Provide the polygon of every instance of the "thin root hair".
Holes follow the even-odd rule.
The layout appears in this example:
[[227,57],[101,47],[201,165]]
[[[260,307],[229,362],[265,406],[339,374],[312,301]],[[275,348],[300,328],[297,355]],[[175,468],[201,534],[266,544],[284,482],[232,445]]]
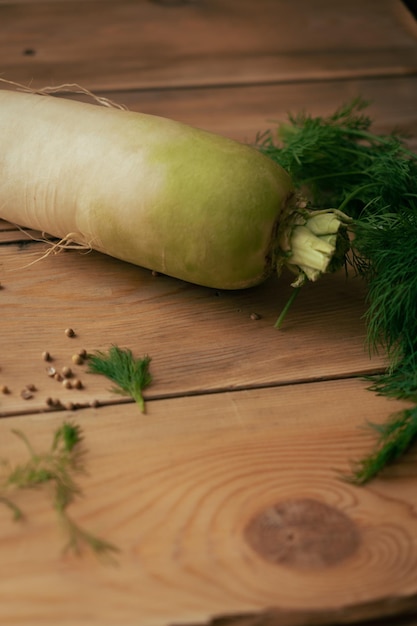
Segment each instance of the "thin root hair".
[[51,255],[58,254],[66,250],[73,250],[84,251],[85,254],[89,253],[93,250],[92,246],[86,243],[81,243],[77,241],[77,233],[70,233],[63,238],[57,241],[52,241],[48,239],[46,234],[43,232],[41,237],[34,237],[24,229],[17,225],[16,226],[19,230],[27,235],[32,241],[45,243],[49,248],[42,254],[26,265],[8,271],[14,271],[27,268],[43,260]]
[[114,108],[127,111],[128,109],[126,106],[115,102],[103,96],[99,96],[87,89],[75,83],[67,83],[56,86],[47,86],[38,89],[23,85],[0,77],[0,82],[14,87],[19,91],[41,95],[57,95],[67,93],[71,94],[86,95],[99,105],[110,108]]

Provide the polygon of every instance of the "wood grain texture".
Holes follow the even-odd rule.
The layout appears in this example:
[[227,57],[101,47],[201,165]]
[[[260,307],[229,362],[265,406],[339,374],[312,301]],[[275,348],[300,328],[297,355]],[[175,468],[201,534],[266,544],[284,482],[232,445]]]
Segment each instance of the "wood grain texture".
[[261,5],[250,0],[208,1],[171,3],[124,0],[112,1],[11,3],[0,3],[0,71],[3,77],[35,86],[56,85],[65,82],[76,82],[91,89],[121,89],[259,83],[278,81],[413,74],[417,68],[417,28],[413,19],[399,0],[355,0],[349,3],[330,3],[326,0],[300,0],[296,3],[273,0],[263,0]]
[[23,229],[17,225],[9,223],[4,220],[0,219],[0,244],[11,243],[19,243],[32,241],[37,240],[41,241],[44,237],[43,238],[41,232],[30,229],[25,228]]
[[[246,292],[221,293],[172,280],[94,253],[86,255],[70,252],[37,261],[46,248],[31,239],[39,233],[22,232],[0,219],[0,295],[1,334],[0,385],[7,384],[12,393],[0,395],[0,458],[16,463],[27,458],[23,444],[11,431],[20,427],[40,452],[49,446],[54,429],[65,419],[77,420],[85,432],[87,474],[78,478],[84,494],[69,510],[79,524],[121,548],[116,564],[102,563],[87,551],[78,557],[60,552],[67,538],[52,509],[49,493],[40,491],[15,494],[27,517],[19,524],[12,521],[9,509],[0,506],[0,624],[30,626],[329,626],[379,618],[378,626],[417,626],[417,591],[416,450],[363,489],[340,480],[339,471],[348,471],[350,461],[369,451],[375,439],[365,421],[381,422],[402,406],[367,392],[361,376],[383,366],[383,357],[369,359],[365,345],[365,286],[338,273],[302,291],[281,333],[272,326],[291,290],[288,275]],[[417,24],[399,0],[355,0],[347,4],[322,0],[291,2],[280,0],[100,0],[0,0],[0,76],[36,86],[76,81],[135,110],[163,115],[246,142],[300,109],[323,116],[358,94],[369,100],[378,131],[389,132],[397,127],[417,136]],[[135,404],[111,393],[106,379],[86,374],[84,366],[72,367],[86,388],[68,391],[47,375],[46,367],[72,365],[71,356],[81,348],[101,349],[115,342],[152,357],[153,385],[146,391],[147,415],[141,415]],[[61,412],[45,410],[47,396],[85,405],[98,398],[104,406]],[[19,393],[29,383],[38,388],[28,401]],[[68,339],[63,330],[73,326],[77,336]],[[49,349],[54,360],[47,364],[41,357]]]
[[[148,397],[157,397],[271,385],[368,373],[381,366],[381,358],[370,359],[365,344],[365,285],[357,278],[347,279],[343,272],[306,286],[293,306],[283,330],[278,331],[272,326],[291,293],[291,276],[284,275],[254,289],[230,292],[202,288],[163,276],[154,276],[150,272],[97,253],[66,252],[39,260],[47,248],[39,243],[21,247],[12,245],[0,246],[0,278],[3,288],[0,292],[3,336],[0,380],[14,392],[0,397],[0,415],[45,409],[45,398],[58,396],[67,402],[109,401],[113,396],[108,391],[109,381],[79,372],[86,388],[81,391],[65,390],[46,374],[48,365],[41,360],[42,351],[49,351],[55,358],[53,365],[58,368],[71,364],[72,354],[82,347],[89,351],[106,349],[113,344],[130,347],[137,356],[148,354],[152,357],[154,383],[147,393]],[[28,384],[33,384],[40,390],[29,401],[21,398],[20,392]],[[77,332],[77,337],[70,339],[63,333],[68,326]],[[254,313],[261,319],[251,319]]]
[[[415,498],[416,458],[412,455],[365,490],[342,481],[337,473],[349,471],[349,461],[368,449],[374,437],[363,426],[365,419],[380,421],[391,411],[391,402],[381,398],[375,400],[360,381],[333,381],[273,389],[244,391],[194,398],[151,401],[148,416],[141,416],[135,405],[108,407],[78,413],[77,420],[84,428],[88,474],[79,478],[85,496],[71,506],[71,515],[84,527],[120,547],[116,565],[104,564],[88,553],[81,557],[60,553],[65,537],[52,511],[47,494],[28,492],[16,496],[27,517],[22,524],[11,521],[8,509],[0,508],[1,538],[0,621],[24,626],[56,624],[145,625],[204,623],[218,616],[263,612],[277,610],[272,624],[330,624],[342,607],[346,621],[387,611],[390,600],[399,612],[417,592],[415,570],[417,566]],[[61,413],[0,420],[2,451],[16,463],[27,458],[23,445],[10,430],[17,427],[34,440],[38,452],[48,447],[53,430],[62,422]],[[330,541],[349,544],[336,560],[323,559],[323,547]],[[260,517],[269,515],[270,524],[256,530],[262,551],[248,539],[248,531]],[[328,524],[314,519],[317,509],[328,510]],[[277,549],[293,556],[284,560],[269,558]],[[303,524],[297,523],[297,501],[303,508]],[[320,622],[309,621],[311,615],[321,618]]]
[[120,91],[116,95],[109,92],[102,93],[133,110],[167,117],[247,143],[255,143],[257,134],[276,127],[277,123],[287,121],[289,113],[307,112],[313,116],[325,116],[333,114],[337,108],[359,96],[369,103],[367,112],[373,119],[376,133],[389,133],[396,129],[402,132],[414,150],[417,146],[417,114],[415,104],[417,100],[417,76],[372,79],[360,78],[349,80],[315,81],[302,83],[251,85],[236,87],[152,90],[148,91]]

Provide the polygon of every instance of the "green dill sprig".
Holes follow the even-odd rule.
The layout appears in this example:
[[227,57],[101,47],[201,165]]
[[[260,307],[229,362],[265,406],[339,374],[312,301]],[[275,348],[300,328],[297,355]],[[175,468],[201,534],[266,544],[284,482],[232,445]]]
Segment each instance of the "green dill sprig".
[[417,438],[417,406],[413,407],[394,414],[385,424],[369,424],[378,435],[378,439],[373,451],[361,460],[353,464],[351,476],[346,477],[349,481],[355,484],[362,485],[374,478],[386,467],[396,461],[408,451]]
[[[414,194],[405,194],[398,205],[394,207],[388,205],[384,210],[373,213],[367,208],[362,219],[358,219],[354,225],[355,240],[353,264],[366,281],[368,289],[367,299],[368,307],[365,317],[367,325],[367,340],[371,351],[378,352],[381,348],[386,352],[388,363],[386,371],[371,377],[369,389],[379,395],[417,403],[417,194],[417,182]],[[385,466],[397,460],[417,439],[417,404],[412,408],[394,415],[387,424],[376,428],[378,438],[375,451],[360,462],[360,472],[355,474],[362,484],[372,478]]]
[[[395,212],[376,212],[365,216],[354,224],[355,240],[355,263],[359,273],[366,279],[368,287],[367,299],[369,306],[366,314],[368,342],[372,348],[377,350],[379,345],[385,349],[392,364],[396,365],[401,359],[417,353],[417,202],[412,198],[404,198],[403,202],[397,207]],[[411,364],[415,367],[415,358]]]
[[107,353],[99,351],[88,356],[89,372],[103,375],[112,381],[117,385],[111,389],[113,392],[132,397],[138,404],[142,412],[145,412],[145,404],[142,392],[152,382],[152,377],[149,371],[150,357],[146,356],[137,360],[129,349],[122,349],[116,346],[112,346]]
[[[369,103],[357,97],[328,117],[313,117],[305,114],[291,115],[287,124],[281,124],[276,132],[268,131],[257,137],[255,147],[288,170],[298,191],[306,198],[311,210],[333,208],[341,210],[354,220],[351,226],[352,242],[351,249],[346,259],[366,282],[368,288],[366,320],[367,328],[367,342],[371,353],[382,350],[387,354],[388,366],[384,373],[371,377],[369,389],[380,395],[417,403],[417,262],[417,156],[407,148],[404,137],[398,131],[386,135],[374,133],[371,118],[363,112]],[[383,467],[399,458],[417,438],[417,406],[396,414],[384,425],[373,426],[378,436],[375,450],[359,463],[354,481],[363,483],[375,476]]]
[[78,525],[69,515],[67,509],[77,496],[81,496],[81,491],[74,479],[73,475],[84,471],[84,465],[83,460],[85,453],[82,443],[83,439],[80,426],[71,422],[64,422],[55,432],[50,449],[42,453],[36,452],[25,434],[19,430],[11,430],[25,445],[30,458],[24,463],[12,467],[8,461],[3,461],[2,465],[5,475],[1,483],[3,493],[0,497],[0,502],[9,507],[13,514],[14,520],[21,520],[24,516],[23,510],[9,497],[5,494],[13,490],[21,490],[39,488],[46,485],[52,486],[52,503],[60,521],[69,536],[69,540],[65,548],[80,553],[84,545],[89,546],[96,554],[107,555],[118,550],[115,546],[88,532]]
[[373,375],[366,379],[371,383],[369,389],[378,395],[417,403],[417,354],[413,353],[407,356],[404,356],[394,365],[388,367],[385,372]]
[[304,114],[290,115],[288,124],[280,124],[276,132],[269,131],[257,136],[255,144],[258,149],[287,170],[298,189],[302,190],[311,203],[321,209],[338,208],[353,218],[361,216],[364,208],[371,203],[377,203],[373,208],[389,205],[394,206],[400,202],[405,194],[415,189],[415,179],[417,172],[417,157],[407,149],[404,139],[398,132],[386,135],[372,133],[372,119],[362,112],[369,104],[361,98],[356,98],[327,117],[314,117]]

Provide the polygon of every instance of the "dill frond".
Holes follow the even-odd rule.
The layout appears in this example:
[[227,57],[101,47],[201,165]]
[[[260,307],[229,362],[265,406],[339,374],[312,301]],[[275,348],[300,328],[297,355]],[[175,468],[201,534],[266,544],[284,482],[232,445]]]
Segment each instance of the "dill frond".
[[87,531],[77,524],[68,514],[65,508],[61,508],[57,507],[56,509],[61,522],[65,529],[68,539],[67,543],[64,547],[63,552],[71,551],[77,554],[81,554],[84,546],[90,547],[97,556],[109,558],[112,554],[120,550],[114,545]]
[[[417,156],[407,148],[404,137],[397,131],[386,135],[373,132],[371,119],[364,112],[369,103],[357,97],[328,117],[313,117],[304,113],[289,116],[288,123],[280,125],[276,132],[268,131],[256,138],[255,146],[289,172],[297,189],[307,200],[310,205],[319,209],[337,208],[353,219],[351,251],[346,259],[365,280],[368,288],[366,320],[367,326],[367,342],[371,352],[385,351],[389,362],[385,373],[371,378],[370,390],[389,397],[417,402]],[[379,427],[379,438],[376,450],[360,463],[357,475],[357,482],[365,482],[375,475],[386,465],[399,457],[417,438],[417,407],[394,415],[384,427]]]
[[357,97],[351,102],[341,107],[333,114],[327,117],[313,117],[305,114],[290,116],[288,124],[280,124],[276,133],[269,130],[256,138],[255,146],[289,172],[297,188],[303,191],[312,204],[320,208],[339,208],[353,218],[360,216],[369,203],[377,201],[378,209],[388,204],[394,205],[400,201],[404,195],[415,190],[417,170],[416,156],[406,149],[404,139],[398,134],[381,135],[371,132],[371,119],[362,112],[369,103]]
[[386,350],[392,365],[396,365],[403,358],[414,357],[407,367],[410,373],[416,367],[417,343],[417,202],[413,200],[407,203],[403,202],[396,212],[376,213],[366,216],[354,224],[355,239],[354,244],[356,253],[363,261],[356,266],[367,282],[368,288],[368,309],[366,314],[368,342],[374,350],[381,346]]
[[23,442],[27,449],[29,458],[26,462],[13,467],[7,462],[3,462],[3,467],[6,472],[1,484],[4,495],[0,494],[0,502],[9,507],[13,513],[14,520],[18,520],[24,517],[22,509],[5,493],[15,490],[39,488],[45,485],[52,485],[52,503],[60,521],[69,535],[69,540],[66,547],[80,553],[82,544],[86,544],[97,554],[117,551],[116,547],[84,530],[69,517],[67,509],[76,497],[81,495],[81,490],[75,481],[73,475],[84,471],[82,460],[85,451],[81,447],[83,437],[79,426],[71,422],[65,422],[55,431],[50,449],[42,453],[36,453],[25,434],[19,430],[12,431]]
[[378,439],[374,450],[368,455],[361,460],[353,464],[352,475],[347,479],[356,484],[365,484],[378,475],[384,468],[400,458],[411,446],[415,441],[417,437],[417,406],[415,406],[395,414],[384,424],[371,424],[371,426],[378,434]]
[[130,349],[122,349],[116,346],[112,346],[107,354],[99,351],[88,356],[89,370],[90,373],[100,374],[106,377],[117,385],[111,389],[115,393],[131,396],[138,404],[142,412],[145,412],[145,404],[142,392],[151,383],[152,379],[149,369],[151,358],[147,356],[137,359],[133,355]]
[[400,358],[397,364],[388,367],[384,373],[371,376],[367,380],[371,383],[369,389],[379,395],[408,401],[417,402],[417,353],[412,353],[407,356]]
[[11,500],[5,496],[0,496],[0,503],[2,503],[8,507],[12,512],[13,514],[13,518],[15,521],[19,520],[23,518],[23,513],[21,509]]

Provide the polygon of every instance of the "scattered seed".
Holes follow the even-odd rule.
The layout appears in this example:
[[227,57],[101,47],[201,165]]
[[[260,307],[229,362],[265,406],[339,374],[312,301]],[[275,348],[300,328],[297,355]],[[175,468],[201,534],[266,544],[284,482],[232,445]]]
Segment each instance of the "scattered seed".
[[42,354],[42,356],[43,360],[48,362],[52,360],[52,358],[49,352],[48,351],[44,351]]
[[56,375],[56,369],[53,367],[49,367],[48,369],[47,367],[47,372],[48,376],[53,377]]
[[65,331],[66,336],[69,337],[75,337],[75,331],[71,328],[67,328]]
[[76,409],[77,408],[76,404],[72,402],[68,402],[67,404],[66,402],[65,408],[68,410],[72,410],[72,411]]
[[62,375],[60,373],[56,372],[53,376],[53,378],[59,382],[61,382],[63,379]]
[[47,407],[48,406],[52,408],[62,408],[63,405],[62,404],[60,400],[56,398],[48,397],[46,400]]
[[10,394],[11,392],[8,386],[6,385],[2,385],[0,388],[1,393],[4,394]]
[[49,407],[57,409],[63,408],[63,406],[60,400],[56,398],[49,397],[46,399],[46,403]]
[[33,384],[28,384],[27,386],[26,384],[26,389],[31,392],[33,392],[37,391],[37,389],[35,385]]
[[71,389],[72,387],[72,383],[68,378],[64,378],[63,383],[62,381],[63,386],[67,389]]
[[77,389],[81,389],[83,388],[83,384],[81,380],[79,379],[75,379],[73,383],[73,387]]
[[70,367],[64,366],[61,371],[63,377],[68,378],[72,377],[73,373]]
[[100,406],[100,402],[96,399],[93,400],[89,402],[89,406],[93,408],[96,408]]
[[84,360],[82,356],[79,354],[74,354],[72,357],[72,361],[75,365],[79,365],[83,364]]
[[250,315],[250,319],[253,320],[257,320],[261,319],[261,315],[260,315],[257,313],[253,313]]
[[21,395],[22,399],[28,400],[32,398],[33,398],[33,393],[28,389],[26,388],[21,391]]

